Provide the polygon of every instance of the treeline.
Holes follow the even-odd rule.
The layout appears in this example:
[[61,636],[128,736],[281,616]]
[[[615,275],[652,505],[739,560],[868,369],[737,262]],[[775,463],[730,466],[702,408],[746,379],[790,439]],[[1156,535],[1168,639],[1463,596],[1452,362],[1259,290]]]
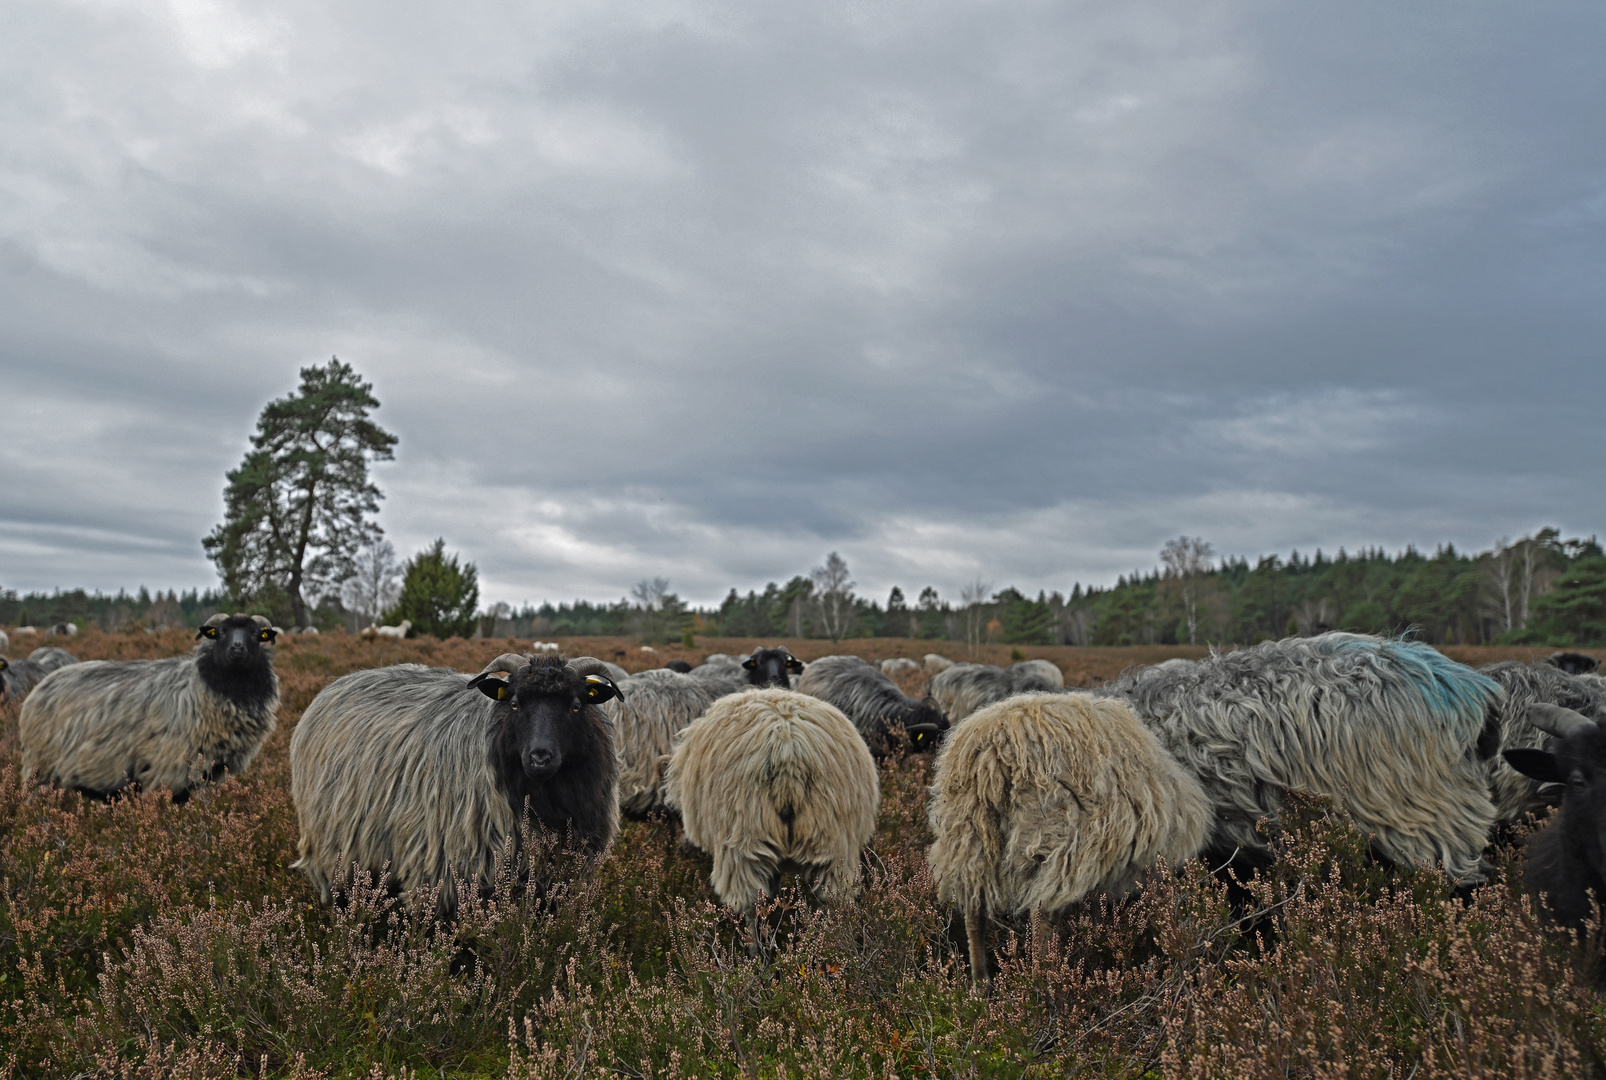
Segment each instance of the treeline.
[[142,586],[134,595],[121,590],[113,596],[81,589],[48,593],[32,592],[20,595],[14,590],[0,591],[0,625],[33,625],[43,629],[62,623],[71,623],[83,628],[94,626],[104,630],[156,629],[195,626],[224,607],[225,595],[221,590],[157,591],[154,595]]

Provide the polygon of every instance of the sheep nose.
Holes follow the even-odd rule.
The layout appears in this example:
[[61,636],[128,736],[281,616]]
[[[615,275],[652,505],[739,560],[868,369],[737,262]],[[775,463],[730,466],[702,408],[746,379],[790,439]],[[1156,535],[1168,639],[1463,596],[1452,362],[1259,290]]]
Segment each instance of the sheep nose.
[[547,748],[537,748],[526,751],[525,762],[527,771],[537,772],[549,769],[553,765],[554,754],[552,750]]

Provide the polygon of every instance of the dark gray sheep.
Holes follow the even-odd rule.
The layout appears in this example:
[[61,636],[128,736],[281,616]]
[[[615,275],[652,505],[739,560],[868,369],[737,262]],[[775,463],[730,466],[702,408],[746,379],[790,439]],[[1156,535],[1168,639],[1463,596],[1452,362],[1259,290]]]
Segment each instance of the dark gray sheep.
[[474,876],[487,889],[505,844],[519,842],[523,813],[599,859],[612,843],[618,822],[618,765],[611,724],[600,706],[619,692],[602,662],[586,656],[567,662],[560,656],[503,654],[476,676],[411,664],[355,672],[332,681],[308,706],[290,742],[291,790],[300,829],[296,867],[304,872],[326,900],[345,883],[354,866],[377,875],[388,866],[391,886],[404,894],[423,887],[438,886],[438,910],[445,915],[457,908],[456,877]]
[[28,659],[37,664],[47,673],[69,665],[76,664],[80,662],[76,656],[64,649],[53,647],[41,647],[36,649],[29,655]]
[[1095,693],[1125,699],[1172,755],[1200,781],[1216,809],[1210,856],[1221,860],[1240,848],[1263,853],[1255,822],[1278,813],[1284,792],[1297,791],[1330,798],[1375,838],[1382,855],[1397,863],[1430,867],[1440,863],[1456,880],[1479,881],[1485,870],[1481,855],[1496,815],[1479,749],[1488,711],[1499,701],[1500,687],[1486,676],[1454,662],[1425,644],[1330,632],[1313,638],[1290,638],[1189,662],[1130,672]]
[[1595,720],[1606,717],[1606,681],[1595,675],[1569,673],[1565,668],[1545,662],[1528,665],[1515,660],[1481,666],[1480,671],[1498,683],[1504,693],[1489,717],[1483,750],[1487,757],[1489,782],[1501,824],[1513,824],[1529,813],[1542,810],[1560,798],[1557,789],[1545,787],[1509,764],[1506,755],[1494,750],[1545,749],[1552,735],[1529,722],[1530,706],[1540,703],[1575,711]]
[[913,750],[934,750],[948,724],[934,701],[912,699],[875,666],[856,656],[837,655],[824,657],[810,662],[798,680],[798,692],[818,698],[835,706],[851,720],[875,756],[882,757],[890,750],[895,726],[903,728]]
[[25,700],[19,723],[24,773],[45,782],[103,797],[128,787],[165,786],[178,803],[186,801],[196,780],[197,758],[201,780],[217,781],[224,773],[243,774],[275,726],[280,693],[272,664],[274,629],[265,617],[219,613],[200,626],[197,649],[189,656],[164,660],[92,661],[72,664],[49,673]]
[[674,737],[707,710],[717,696],[710,684],[672,670],[656,669],[623,679],[618,685],[623,697],[608,701],[603,707],[613,724],[620,757],[619,797],[621,813],[638,820],[665,810],[660,759],[671,753]]
[[30,659],[9,660],[0,656],[0,702],[18,703],[24,700],[38,683],[49,673],[38,663]]

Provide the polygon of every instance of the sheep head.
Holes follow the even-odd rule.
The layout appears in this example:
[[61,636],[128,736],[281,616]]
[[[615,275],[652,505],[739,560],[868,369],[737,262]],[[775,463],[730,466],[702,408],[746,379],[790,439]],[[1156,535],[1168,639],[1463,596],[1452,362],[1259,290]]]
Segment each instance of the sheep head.
[[503,653],[467,684],[495,701],[498,720],[497,753],[509,770],[516,766],[530,781],[548,778],[561,768],[566,755],[584,742],[583,726],[591,721],[586,710],[621,694],[600,661],[585,656],[567,662],[560,656],[545,654],[533,658]]

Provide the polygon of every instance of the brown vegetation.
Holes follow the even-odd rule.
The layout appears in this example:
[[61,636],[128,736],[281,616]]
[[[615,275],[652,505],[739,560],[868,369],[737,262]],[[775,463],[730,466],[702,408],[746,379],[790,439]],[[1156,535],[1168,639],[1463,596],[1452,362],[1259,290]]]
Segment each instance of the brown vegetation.
[[[13,1076],[809,1076],[1421,1077],[1606,1075],[1606,1006],[1578,969],[1579,947],[1540,927],[1513,888],[1513,855],[1497,852],[1500,878],[1463,904],[1434,873],[1388,873],[1366,860],[1364,839],[1315,806],[1278,843],[1278,868],[1255,886],[1258,917],[1236,920],[1219,887],[1196,863],[1157,877],[1139,899],[1119,906],[1089,902],[1066,919],[994,927],[999,970],[989,997],[972,992],[958,930],[935,900],[925,863],[927,758],[891,759],[881,769],[883,800],[859,898],[840,907],[810,908],[788,895],[769,912],[769,950],[750,959],[740,922],[719,907],[707,884],[709,860],[680,850],[672,823],[627,823],[611,856],[591,878],[576,875],[549,838],[528,846],[546,889],[521,892],[509,865],[491,896],[466,903],[454,928],[429,925],[376,887],[326,907],[297,872],[285,746],[302,709],[332,677],[362,667],[413,660],[471,670],[515,644],[507,641],[378,641],[327,635],[282,641],[277,657],[285,694],[279,728],[251,771],[176,807],[159,791],[104,804],[18,785],[15,706],[0,713],[0,1061]],[[1086,686],[1133,664],[1202,650],[1029,648]],[[174,655],[192,642],[178,631],[149,635],[82,634],[71,645],[84,658]],[[581,639],[564,646],[608,658],[620,647],[631,671],[755,644],[717,639],[647,655],[619,640]],[[805,659],[833,651],[918,658],[936,642],[785,642]]]

